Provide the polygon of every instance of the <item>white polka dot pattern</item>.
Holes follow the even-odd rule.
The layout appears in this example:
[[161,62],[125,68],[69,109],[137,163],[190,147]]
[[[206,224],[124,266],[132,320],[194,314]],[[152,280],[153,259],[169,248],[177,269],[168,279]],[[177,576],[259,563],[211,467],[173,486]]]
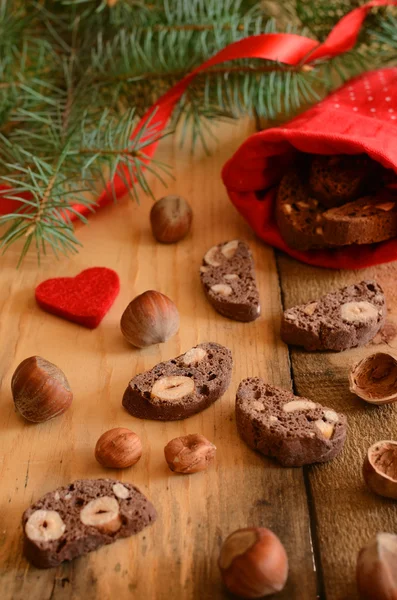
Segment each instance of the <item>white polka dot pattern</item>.
[[371,72],[358,77],[339,89],[336,93],[332,94],[329,99],[324,101],[323,104],[331,104],[334,109],[346,111],[352,111],[357,114],[381,120],[386,120],[395,126],[397,107],[397,68],[389,68]]

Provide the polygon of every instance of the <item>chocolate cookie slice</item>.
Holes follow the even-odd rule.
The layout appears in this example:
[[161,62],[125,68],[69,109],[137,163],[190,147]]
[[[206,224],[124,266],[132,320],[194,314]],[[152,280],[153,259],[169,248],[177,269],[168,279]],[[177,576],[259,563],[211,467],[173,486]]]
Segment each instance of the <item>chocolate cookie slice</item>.
[[397,233],[397,196],[384,192],[374,196],[364,197],[340,207],[331,209],[323,213],[323,228],[325,241],[339,246],[353,244],[368,244],[383,241],[395,237]]
[[138,418],[169,421],[184,419],[205,409],[221,397],[227,389],[230,383],[232,368],[232,356],[230,350],[225,347],[215,343],[205,343],[192,348],[184,354],[172,360],[158,364],[151,370],[135,377],[131,380],[124,394],[122,404],[130,414]]
[[257,289],[253,259],[250,249],[246,243],[238,240],[234,240],[213,247],[206,253],[200,271],[201,280],[206,296],[217,312],[234,320],[246,322],[252,321],[258,318],[260,314],[259,294]]
[[242,381],[238,389],[236,399],[236,421],[238,430],[243,440],[252,448],[269,457],[275,458],[284,467],[298,467],[303,465],[329,461],[341,452],[346,438],[346,420],[345,416],[310,400],[294,395],[290,392],[267,384],[260,378],[249,378]]
[[27,558],[34,566],[41,568],[55,567],[65,560],[70,560],[117,540],[137,533],[156,520],[156,512],[153,506],[141,492],[131,484],[110,479],[78,480],[67,486],[46,494],[25,511],[22,520],[24,535],[24,551]]
[[277,194],[275,211],[276,221],[283,239],[290,247],[301,250],[305,250],[325,247],[326,243],[324,238],[323,221],[323,214],[326,208],[321,205],[317,199],[309,195],[303,176],[299,169],[293,168],[284,175],[279,185]]
[[382,288],[377,283],[370,281],[363,281],[357,284],[348,286],[325,295],[319,299],[289,309],[284,312],[281,327],[281,336],[284,342],[288,344],[302,346],[307,350],[327,350],[340,351],[350,348],[364,345],[374,338],[383,325],[386,317],[386,303]]
[[311,164],[309,178],[309,185],[310,193],[316,197],[322,204],[329,208],[342,205],[359,197],[363,191],[365,183],[369,180],[370,171],[372,170],[372,165],[377,165],[366,155],[317,155],[313,157]]

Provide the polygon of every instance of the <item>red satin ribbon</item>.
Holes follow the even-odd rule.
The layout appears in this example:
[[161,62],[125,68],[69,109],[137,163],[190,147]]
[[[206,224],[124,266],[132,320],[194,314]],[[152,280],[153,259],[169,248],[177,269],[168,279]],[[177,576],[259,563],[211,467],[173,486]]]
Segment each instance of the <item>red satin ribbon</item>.
[[[161,97],[146,113],[138,124],[132,135],[132,140],[148,121],[152,120],[151,131],[160,135],[167,125],[175,106],[193,79],[200,73],[211,67],[224,62],[238,59],[257,58],[276,61],[289,65],[308,64],[321,59],[329,59],[353,48],[363,22],[368,12],[375,7],[391,5],[397,5],[397,0],[373,0],[349,13],[338,22],[325,41],[321,44],[309,38],[294,34],[263,34],[249,37],[233,43],[221,50],[211,58],[195,69]],[[97,201],[98,206],[102,206],[112,201],[114,196],[120,197],[128,191],[128,171],[125,167],[123,171],[124,178],[117,174],[107,185]],[[159,142],[153,142],[145,148],[145,155],[149,160],[154,154]],[[0,213],[10,212],[10,200],[0,200]],[[87,214],[90,210],[80,204],[73,207],[83,214]],[[72,213],[71,218],[77,218]]]

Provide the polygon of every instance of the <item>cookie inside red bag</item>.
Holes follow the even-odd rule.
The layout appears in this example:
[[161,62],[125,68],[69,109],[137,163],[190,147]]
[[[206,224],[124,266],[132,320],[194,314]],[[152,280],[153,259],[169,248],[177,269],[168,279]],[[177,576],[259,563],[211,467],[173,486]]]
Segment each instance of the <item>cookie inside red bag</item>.
[[317,105],[281,127],[266,130],[249,137],[223,168],[223,179],[231,200],[259,236],[267,243],[306,263],[331,268],[361,268],[397,259],[397,147],[392,141],[397,132],[397,69],[391,68],[366,73],[350,81]]

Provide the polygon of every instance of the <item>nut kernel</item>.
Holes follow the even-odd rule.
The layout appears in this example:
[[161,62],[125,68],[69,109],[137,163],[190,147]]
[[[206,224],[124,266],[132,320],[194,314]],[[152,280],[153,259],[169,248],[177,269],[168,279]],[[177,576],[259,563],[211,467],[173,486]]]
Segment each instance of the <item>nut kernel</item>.
[[63,534],[65,532],[66,526],[58,512],[51,510],[36,510],[31,514],[26,523],[25,528],[25,533],[30,540],[38,542],[47,542],[59,539]]
[[334,431],[334,424],[325,422],[321,419],[319,419],[314,422],[314,424],[319,430],[326,439],[331,439]]
[[108,496],[104,496],[92,500],[84,506],[80,513],[80,519],[83,524],[88,526],[92,526],[104,533],[113,533],[119,530],[121,526],[121,521],[119,508],[119,504],[115,498]]
[[203,360],[207,354],[206,350],[203,349],[205,348],[199,347],[195,347],[186,352],[183,357],[183,363],[185,366],[189,366],[197,364]]
[[167,401],[178,401],[195,392],[195,383],[192,378],[183,376],[167,376],[156,381],[151,391],[151,398]]
[[283,407],[283,411],[286,412],[292,412],[302,410],[311,410],[317,408],[316,404],[314,402],[307,400],[292,400],[284,405]]
[[342,319],[348,322],[353,322],[364,323],[370,320],[377,319],[379,315],[378,309],[372,304],[366,301],[360,301],[358,302],[350,302],[346,303],[341,306],[341,315]]
[[228,259],[232,259],[235,254],[237,250],[239,244],[239,240],[234,240],[227,243],[223,246],[221,251],[224,256]]
[[286,319],[292,321],[297,320],[297,316],[292,313],[286,313],[285,316]]
[[219,247],[218,246],[214,246],[208,250],[204,257],[204,262],[208,265],[215,267],[221,266],[219,265],[221,264],[218,259],[217,261],[216,259],[216,255],[217,255],[219,251]]
[[225,284],[216,284],[210,287],[210,289],[216,294],[226,297],[230,296],[233,292],[232,288],[229,285]]
[[393,209],[395,205],[395,202],[389,202],[387,203],[378,204],[377,203],[376,208],[381,210],[387,212]]
[[118,482],[119,483],[114,484],[112,488],[114,494],[120,499],[127,499],[130,493],[127,487],[126,487],[122,484]]
[[225,276],[224,274],[224,279],[226,279],[228,281],[232,281],[240,279],[238,274],[226,274]]
[[335,423],[339,422],[339,417],[337,413],[335,411],[331,410],[325,410],[324,412],[324,416],[327,421],[331,423]]
[[260,412],[264,410],[264,407],[262,403],[258,401],[254,400],[251,405],[255,410],[260,411]]
[[317,307],[317,302],[314,302],[309,304],[305,307],[304,307],[303,311],[306,315],[311,316],[313,315]]

